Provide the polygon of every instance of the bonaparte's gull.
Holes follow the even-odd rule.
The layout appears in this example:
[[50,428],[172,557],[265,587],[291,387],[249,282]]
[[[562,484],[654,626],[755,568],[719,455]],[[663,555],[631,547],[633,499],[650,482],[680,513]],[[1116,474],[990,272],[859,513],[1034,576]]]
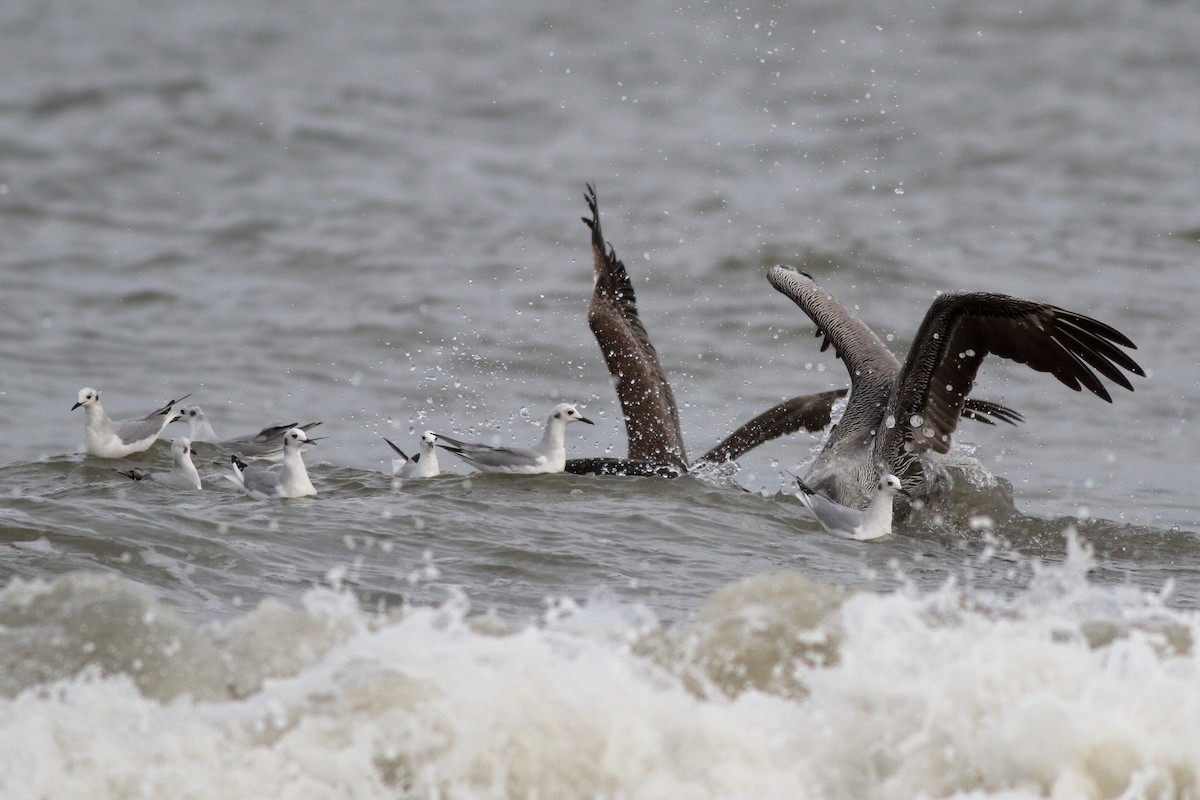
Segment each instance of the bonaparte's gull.
[[[229,452],[236,453],[246,458],[260,458],[270,460],[280,460],[283,456],[283,435],[293,428],[299,428],[306,433],[322,423],[313,422],[302,425],[294,423],[266,427],[257,433],[226,439],[220,439],[200,406],[195,404],[190,404],[180,408],[173,421],[186,421],[189,426],[189,437],[193,442],[210,443]],[[316,441],[310,437],[309,443]]]
[[565,471],[565,427],[572,422],[594,423],[581,415],[574,405],[563,403],[556,406],[549,415],[542,439],[533,447],[495,447],[483,444],[464,442],[441,434],[437,435],[439,446],[455,454],[482,472],[492,472],[522,474],[556,473]]
[[870,540],[889,535],[892,531],[893,509],[893,499],[896,494],[903,494],[911,499],[911,495],[901,486],[900,479],[893,475],[886,474],[880,477],[875,492],[864,509],[848,507],[816,493],[803,480],[796,476],[800,491],[797,496],[814,515],[825,530],[831,533],[858,540]]
[[83,407],[86,415],[84,452],[91,455],[108,458],[120,458],[146,450],[152,446],[161,432],[172,419],[174,406],[190,395],[171,401],[143,417],[116,421],[110,419],[100,403],[100,391],[90,388],[84,388],[79,391],[76,403],[72,406],[72,410]]
[[136,468],[128,471],[119,471],[124,475],[134,480],[150,480],[173,488],[198,490],[202,488],[201,479],[192,460],[191,442],[187,437],[181,436],[173,440],[171,445],[172,467],[167,473],[155,473]]
[[947,453],[982,359],[990,353],[1054,375],[1060,381],[1078,392],[1083,387],[1110,403],[1111,397],[1094,370],[1131,392],[1133,387],[1121,369],[1144,377],[1142,368],[1117,346],[1136,349],[1134,343],[1114,328],[1087,316],[1047,304],[991,293],[948,293],[939,296],[930,307],[912,343],[903,367],[868,327],[806,274],[786,265],[770,268],[767,278],[776,289],[789,297],[815,322],[825,350],[830,345],[847,366],[851,379],[850,397],[840,420],[830,433],[804,481],[818,493],[839,504],[862,509],[872,500],[880,469],[898,477],[909,491],[920,498],[933,490],[926,472],[926,455]]
[[[608,474],[674,477],[688,472],[688,465],[675,398],[638,311],[637,300],[626,267],[603,236],[595,188],[589,183],[584,197],[592,217],[581,218],[591,231],[594,284],[588,310],[588,321],[616,387],[626,427],[629,458],[584,458],[567,460],[566,471],[578,474]],[[802,430],[821,432],[829,423],[834,402],[846,393],[845,388],[787,399],[745,423],[696,462],[721,462],[733,460],[767,441]],[[970,399],[964,415],[990,424],[993,418],[1014,424],[1022,418],[1018,413],[998,404]]]
[[252,497],[259,499],[278,498],[295,498],[315,495],[316,491],[308,475],[302,456],[302,448],[311,442],[301,428],[292,428],[282,436],[284,454],[281,467],[259,468],[250,467],[236,455],[231,455],[232,475],[225,476]]
[[440,470],[437,459],[436,446],[439,437],[431,431],[425,431],[420,438],[420,451],[411,458],[393,442],[385,437],[385,441],[399,457],[392,460],[392,476],[403,479],[431,477],[439,475]]

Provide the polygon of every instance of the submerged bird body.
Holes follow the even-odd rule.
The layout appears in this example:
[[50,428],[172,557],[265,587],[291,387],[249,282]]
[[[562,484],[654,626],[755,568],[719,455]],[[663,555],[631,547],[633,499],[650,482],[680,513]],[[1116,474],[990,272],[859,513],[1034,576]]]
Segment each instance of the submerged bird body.
[[86,415],[84,449],[87,454],[107,458],[120,458],[149,449],[157,439],[160,433],[173,418],[173,407],[188,396],[171,401],[143,417],[116,421],[110,419],[100,403],[100,391],[85,387],[79,391],[76,403],[72,406],[72,410],[82,407]]
[[399,457],[392,461],[392,476],[403,479],[433,477],[439,475],[440,470],[437,458],[436,446],[438,441],[438,436],[431,431],[427,431],[422,434],[420,441],[420,451],[411,458],[393,442],[384,437],[385,441]]
[[817,493],[800,478],[796,478],[800,489],[798,496],[801,501],[813,514],[827,532],[862,541],[880,538],[891,534],[893,517],[893,499],[896,494],[902,494],[911,498],[910,494],[904,490],[898,477],[889,474],[879,477],[876,490],[864,509],[846,506]]
[[[221,440],[199,405],[189,404],[179,409],[178,413],[172,421],[186,421],[189,426],[189,438],[194,442],[209,443],[227,451],[235,453],[245,458],[256,458],[277,461],[284,456],[283,437],[290,429],[297,428],[307,432],[322,423],[313,422],[302,425],[294,423],[266,427],[257,433]],[[314,440],[310,438],[304,446],[305,451]]]
[[258,468],[248,466],[236,455],[231,456],[232,472],[227,478],[249,495],[258,499],[283,498],[295,498],[316,495],[316,490],[310,479],[302,457],[302,448],[312,442],[301,428],[292,428],[281,437],[284,455],[280,467]]
[[[1130,391],[1133,387],[1122,370],[1144,377],[1143,369],[1119,347],[1137,349],[1131,340],[1103,322],[1054,306],[1000,294],[963,292],[943,294],[932,303],[912,343],[906,360],[902,365],[868,327],[806,274],[791,267],[775,266],[767,274],[772,286],[792,299],[816,324],[823,350],[831,345],[851,375],[850,395],[841,418],[834,427],[804,480],[818,495],[851,508],[864,508],[874,498],[880,469],[899,478],[912,494],[922,498],[932,492],[937,467],[928,456],[948,453],[960,417],[973,415],[969,394],[982,359],[990,353],[1053,375],[1075,391],[1085,388],[1110,403],[1112,398],[1093,370]],[[984,402],[981,413],[1009,421],[1013,412]]]
[[120,472],[121,474],[138,481],[149,480],[172,488],[201,490],[202,486],[199,474],[192,460],[191,441],[186,437],[181,436],[172,441],[171,453],[173,462],[170,471],[163,473],[153,473],[138,469]]
[[436,435],[440,446],[458,456],[481,472],[521,474],[563,473],[566,464],[565,451],[565,427],[572,422],[594,423],[581,415],[573,405],[562,403],[554,408],[548,418],[542,439],[533,447],[497,447],[476,443],[468,443],[440,434]]

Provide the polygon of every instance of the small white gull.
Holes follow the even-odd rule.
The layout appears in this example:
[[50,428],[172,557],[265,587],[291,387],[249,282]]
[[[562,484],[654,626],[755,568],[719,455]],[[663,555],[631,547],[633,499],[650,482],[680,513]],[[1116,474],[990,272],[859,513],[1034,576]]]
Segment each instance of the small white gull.
[[100,391],[89,387],[80,390],[72,410],[82,407],[85,412],[85,438],[84,449],[87,454],[107,458],[120,458],[149,449],[157,439],[160,433],[173,418],[173,407],[190,395],[174,400],[142,417],[122,420],[111,420],[100,403]]
[[824,529],[831,533],[852,539],[864,541],[883,537],[892,534],[893,508],[893,499],[896,494],[902,494],[911,499],[911,495],[902,488],[899,478],[893,475],[886,474],[880,477],[876,491],[864,509],[848,507],[815,492],[799,477],[795,476],[800,490],[796,495],[813,514]]
[[420,451],[410,458],[403,450],[390,440],[383,436],[384,440],[399,457],[392,460],[392,476],[403,479],[432,477],[439,475],[440,470],[437,458],[436,445],[439,437],[431,431],[425,431],[420,438]]
[[202,490],[201,479],[192,460],[191,442],[187,437],[181,436],[173,440],[171,445],[172,467],[167,473],[155,473],[136,468],[128,471],[118,471],[123,475],[137,481],[148,480],[173,488]]
[[563,473],[565,465],[565,429],[568,424],[576,422],[593,423],[581,415],[577,408],[571,404],[563,403],[556,406],[549,415],[542,439],[533,447],[497,447],[476,443],[467,443],[438,433],[439,446],[457,455],[469,464],[482,472],[521,474]]
[[302,448],[311,441],[301,428],[292,428],[282,436],[284,454],[281,467],[259,468],[250,467],[236,455],[231,455],[232,474],[225,476],[250,496],[258,499],[281,498],[295,498],[316,495],[316,490],[308,475],[302,456]]

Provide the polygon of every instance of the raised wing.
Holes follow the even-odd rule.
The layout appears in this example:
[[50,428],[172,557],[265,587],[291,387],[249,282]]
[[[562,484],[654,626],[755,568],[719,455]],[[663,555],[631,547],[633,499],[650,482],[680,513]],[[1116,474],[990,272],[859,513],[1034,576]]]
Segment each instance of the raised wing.
[[594,287],[588,310],[588,322],[614,379],[626,426],[629,459],[668,463],[686,468],[687,461],[676,402],[649,337],[639,317],[635,293],[624,264],[618,259],[614,249],[603,239],[595,189],[588,183],[585,198],[592,216],[582,218],[590,229],[594,264]]
[[947,452],[980,364],[986,355],[993,354],[1054,375],[1060,382],[1077,391],[1085,388],[1110,403],[1112,399],[1100,375],[1132,392],[1133,388],[1124,371],[1144,377],[1144,370],[1120,347],[1136,349],[1136,345],[1116,329],[1090,317],[1054,306],[1004,295],[987,293],[951,293],[940,296],[931,306],[916,334],[903,369],[903,378],[888,401],[883,434],[877,440],[876,453]]

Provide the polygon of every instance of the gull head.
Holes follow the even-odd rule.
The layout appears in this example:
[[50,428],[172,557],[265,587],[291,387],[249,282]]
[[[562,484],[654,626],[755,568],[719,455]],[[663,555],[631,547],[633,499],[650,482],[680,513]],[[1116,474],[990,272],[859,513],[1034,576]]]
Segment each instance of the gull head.
[[192,442],[187,436],[179,436],[172,440],[171,448],[173,457],[176,462],[182,462],[185,457],[190,457],[193,453],[191,448]]
[[425,431],[420,438],[421,443],[431,448],[437,444],[438,437],[433,431]]
[[80,407],[94,404],[99,402],[100,394],[99,390],[96,390],[89,387],[85,387],[79,391],[77,398],[77,402],[73,405],[71,411]]
[[575,406],[567,403],[563,403],[556,406],[552,411],[550,417],[551,421],[559,421],[564,425],[574,422],[583,422],[590,425],[594,423],[582,415]]
[[288,430],[284,435],[284,444],[285,450],[295,450],[306,444],[312,445],[316,444],[307,435],[303,429],[296,427]]
[[902,487],[901,481],[897,476],[890,474],[885,474],[881,476],[878,488],[879,492],[884,492],[891,495],[900,494],[912,499],[912,495]]
[[171,420],[174,422],[182,420],[190,422],[193,420],[202,420],[207,419],[199,405],[193,404],[189,404],[178,409],[178,414]]

